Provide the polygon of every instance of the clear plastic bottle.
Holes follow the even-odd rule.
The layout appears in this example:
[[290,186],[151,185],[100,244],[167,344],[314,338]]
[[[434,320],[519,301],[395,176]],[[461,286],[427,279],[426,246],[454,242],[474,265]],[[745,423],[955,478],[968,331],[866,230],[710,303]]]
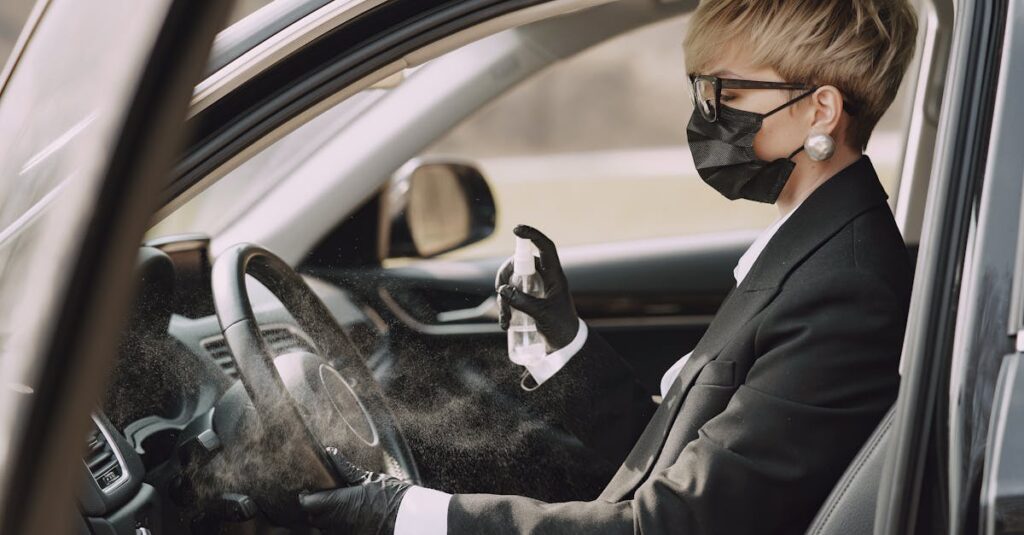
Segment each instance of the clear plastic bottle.
[[[511,361],[524,366],[532,364],[545,357],[547,346],[545,338],[537,329],[535,320],[530,316],[512,307],[508,332],[508,353]],[[536,297],[544,297],[544,288],[542,278],[536,271],[534,260],[534,246],[529,240],[517,237],[513,262],[513,272],[508,282],[523,292]]]

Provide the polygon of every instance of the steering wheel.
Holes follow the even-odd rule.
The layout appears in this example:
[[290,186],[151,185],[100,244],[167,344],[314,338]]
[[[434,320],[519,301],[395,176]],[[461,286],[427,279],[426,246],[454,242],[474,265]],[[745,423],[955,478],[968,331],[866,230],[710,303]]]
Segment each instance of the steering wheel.
[[[235,470],[260,471],[263,486],[276,486],[275,492],[253,494],[295,496],[299,490],[333,488],[350,483],[339,476],[323,447],[332,446],[358,466],[418,483],[420,479],[414,458],[378,385],[359,350],[319,298],[296,272],[277,256],[253,244],[238,244],[221,253],[212,269],[212,288],[216,312],[225,340],[234,358],[240,381],[259,422],[233,435]],[[275,295],[315,345],[312,351],[295,351],[275,356],[263,335],[254,314],[246,286],[246,274],[254,278]],[[241,419],[237,407],[245,403],[234,402],[225,413],[220,420]],[[254,496],[263,509],[281,508],[281,504],[266,503]],[[236,383],[235,398],[244,398]],[[260,463],[237,457],[255,456]]]

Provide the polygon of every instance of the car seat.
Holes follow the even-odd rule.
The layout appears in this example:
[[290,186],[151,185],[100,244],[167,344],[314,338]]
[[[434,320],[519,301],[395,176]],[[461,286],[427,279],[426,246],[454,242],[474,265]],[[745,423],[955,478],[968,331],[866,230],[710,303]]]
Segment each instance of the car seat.
[[885,457],[886,446],[890,441],[894,410],[890,408],[837,483],[807,530],[807,535],[871,535],[874,530],[875,514],[878,494]]

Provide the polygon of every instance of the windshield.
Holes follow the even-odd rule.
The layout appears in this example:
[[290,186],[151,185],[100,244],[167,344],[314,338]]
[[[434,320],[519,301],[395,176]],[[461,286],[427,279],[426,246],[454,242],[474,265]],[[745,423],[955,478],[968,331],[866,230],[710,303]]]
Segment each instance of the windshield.
[[386,94],[388,90],[371,88],[346,99],[271,145],[236,168],[151,228],[146,238],[189,233],[199,233],[215,236],[289,175],[300,165],[343,130],[364,111]]

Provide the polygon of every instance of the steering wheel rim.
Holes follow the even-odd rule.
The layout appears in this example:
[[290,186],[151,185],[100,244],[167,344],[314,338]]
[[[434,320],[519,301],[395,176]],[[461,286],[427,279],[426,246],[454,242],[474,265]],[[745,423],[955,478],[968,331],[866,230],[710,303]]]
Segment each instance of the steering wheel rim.
[[[310,469],[308,486],[330,489],[348,483],[336,471],[327,455],[322,439],[324,419],[314,418],[293,396],[279,370],[283,360],[305,366],[307,376],[317,376],[324,384],[327,398],[342,390],[349,390],[379,439],[379,444],[366,444],[379,449],[385,464],[384,472],[416,483],[420,480],[415,461],[381,390],[360,351],[319,298],[296,272],[276,255],[256,245],[244,243],[230,247],[217,258],[212,271],[212,283],[214,303],[223,336],[234,358],[240,379],[261,420],[267,415],[282,415],[260,424],[271,426],[273,435],[301,441],[298,447],[290,447],[288,452],[302,456],[300,463]],[[259,328],[246,287],[246,275],[250,275],[276,296],[315,345],[313,352],[275,356]],[[342,414],[343,408],[333,398],[329,402],[346,423],[359,416]]]

